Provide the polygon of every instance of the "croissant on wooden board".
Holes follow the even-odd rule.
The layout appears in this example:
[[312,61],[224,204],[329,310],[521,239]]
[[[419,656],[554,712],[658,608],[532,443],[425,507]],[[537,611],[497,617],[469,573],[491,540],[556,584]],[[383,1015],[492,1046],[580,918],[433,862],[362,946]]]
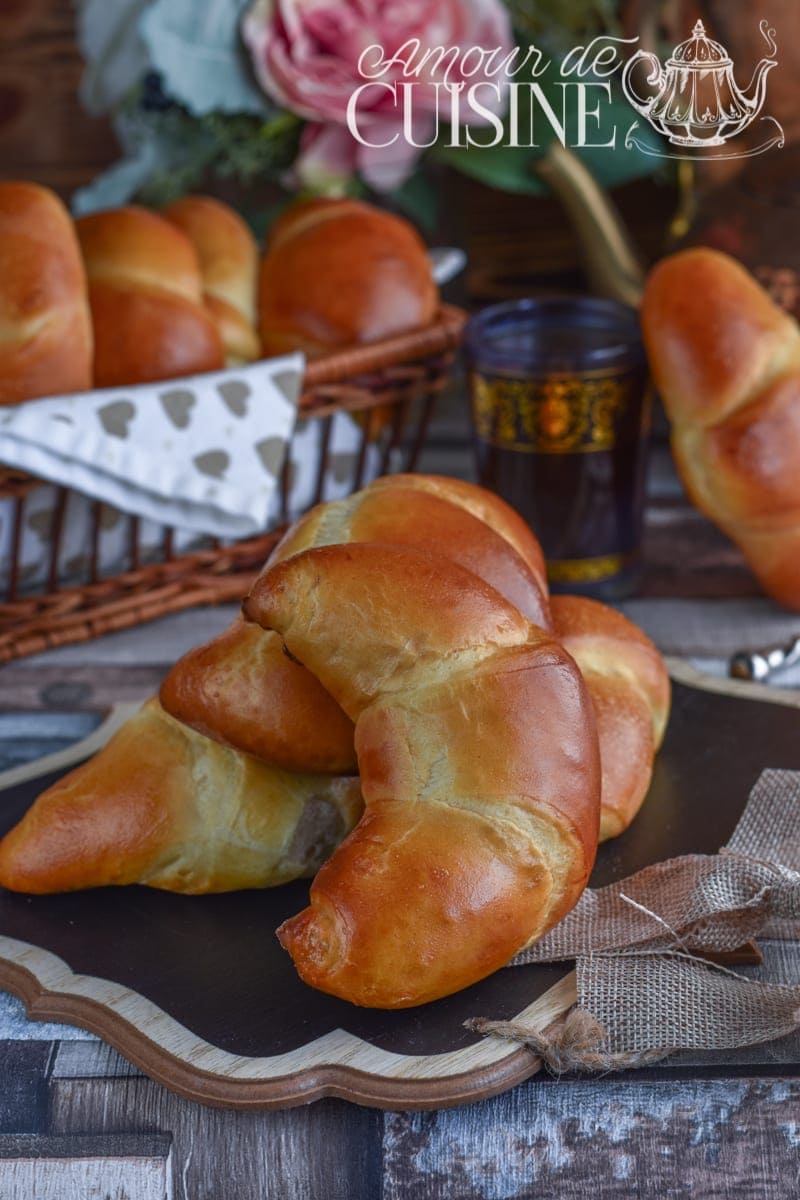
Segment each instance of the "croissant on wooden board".
[[454,562],[404,547],[368,543],[322,547],[298,553],[262,574],[244,605],[247,617],[280,633],[290,653],[306,664],[356,724],[355,740],[366,810],[359,824],[315,877],[309,908],[283,925],[278,933],[304,981],[359,1005],[392,1008],[420,1004],[454,992],[491,973],[550,928],[578,901],[594,861],[599,828],[600,766],[594,715],[585,685],[572,659],[553,637],[530,622],[494,589]]
[[[290,770],[345,772],[356,770],[352,723],[309,671],[286,657],[278,636],[237,619],[222,635],[184,655],[168,674],[159,693],[163,706],[175,717],[211,737]],[[293,525],[271,556],[268,566],[303,549],[339,542],[379,541],[428,549],[473,571],[516,605],[532,621],[547,629],[550,623],[544,562],[539,544],[523,520],[497,496],[468,483],[430,475],[399,475],[381,478],[348,499],[317,506]]]
[[[562,917],[584,887],[600,836],[613,836],[629,824],[644,796],[669,707],[669,682],[659,653],[630,621],[595,602],[569,596],[546,600],[539,545],[514,511],[470,484],[425,476],[379,480],[351,501],[319,506],[290,530],[247,601],[247,615],[275,631],[239,620],[217,643],[216,679],[224,681],[234,726],[251,687],[291,741],[297,694],[313,696],[295,753],[318,744],[313,689],[338,717],[347,754],[356,754],[368,812],[313,885],[311,909],[286,925],[280,934],[307,982],[362,1004],[393,1007],[431,1000],[488,974]],[[46,791],[0,846],[0,886],[36,893],[132,882],[191,893],[270,886],[316,871],[355,825],[364,809],[358,779],[272,767],[191,729],[152,700],[92,760]],[[286,714],[279,676],[282,668],[293,674]],[[382,535],[395,541],[337,544],[338,537],[368,538]],[[226,641],[235,647],[224,671]]]
[[800,329],[790,316],[777,307],[752,276],[732,258],[710,249],[690,249],[664,259],[650,273],[642,299],[642,325],[652,373],[670,419],[673,454],[692,502],[738,545],[763,589],[784,607],[800,611]]
[[358,779],[290,773],[266,765],[200,735],[167,715],[153,698],[115,733],[104,749],[41,794],[16,827],[0,841],[0,887],[36,894],[133,883],[189,894],[272,886],[314,873],[357,820],[363,808]]

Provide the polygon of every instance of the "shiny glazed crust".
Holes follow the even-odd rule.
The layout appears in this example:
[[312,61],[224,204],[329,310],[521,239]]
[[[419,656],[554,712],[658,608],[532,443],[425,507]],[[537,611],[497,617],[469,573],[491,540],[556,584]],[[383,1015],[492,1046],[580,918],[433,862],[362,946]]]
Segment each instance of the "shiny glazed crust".
[[356,200],[318,200],[294,204],[273,226],[261,265],[259,288],[259,317],[261,338],[265,354],[277,354],[300,349],[312,358],[339,347],[374,341],[426,325],[433,319],[439,299],[423,242],[408,221]]
[[621,614],[596,601],[580,597],[556,596],[551,599],[554,632],[580,669],[596,712],[602,776],[600,830],[600,841],[621,834],[636,816],[649,788],[655,755],[662,742],[669,713],[671,688],[668,673],[659,651],[640,629]]
[[0,404],[13,404],[44,396],[89,390],[92,382],[92,334],[85,274],[74,227],[64,206],[51,191],[25,181],[0,183]]
[[[238,622],[205,646],[192,650],[174,665],[161,687],[161,702],[172,715],[212,737],[288,769],[339,772],[356,769],[352,724],[311,673],[285,657],[278,636]],[[382,478],[346,500],[320,505],[303,516],[289,531],[270,558],[271,564],[304,549],[337,542],[381,541],[428,549],[460,564],[493,585],[536,623],[549,628],[550,618],[539,545],[526,526],[516,529],[505,504],[479,487],[432,476],[406,475]],[[523,558],[496,529],[510,529],[527,556]]]
[[738,544],[764,590],[785,607],[800,610],[800,331],[794,320],[776,306],[756,281],[734,260],[715,251],[700,249],[681,252],[662,261],[651,273],[643,297],[642,321],[652,372],[671,421],[673,451],[681,475],[694,504]]
[[177,377],[221,368],[224,364],[223,346],[214,319],[205,307],[198,258],[191,241],[180,229],[155,213],[133,206],[82,217],[75,223],[87,272],[94,336],[94,384],[98,387],[125,385]]
[[190,894],[273,886],[314,872],[357,820],[363,808],[357,779],[293,774],[272,768],[195,733],[166,714],[152,699],[114,735],[99,753],[44,792],[13,830],[0,843],[0,887],[37,894],[134,883]]
[[278,934],[307,983],[357,1004],[390,1008],[421,1004],[457,990],[492,972],[558,921],[580,896],[595,858],[599,819],[600,769],[593,709],[579,672],[563,648],[481,580],[453,563],[402,547],[363,544],[330,546],[303,552],[272,567],[259,579],[244,606],[247,617],[279,632],[291,653],[302,660],[356,723],[356,744],[366,809],[363,819],[314,880],[310,908],[284,924]]

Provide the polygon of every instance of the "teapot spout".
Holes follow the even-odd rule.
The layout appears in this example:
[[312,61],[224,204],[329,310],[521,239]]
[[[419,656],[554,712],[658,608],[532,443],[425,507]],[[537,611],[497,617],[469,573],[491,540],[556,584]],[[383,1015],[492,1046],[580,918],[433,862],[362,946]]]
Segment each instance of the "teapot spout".
[[761,111],[766,97],[766,81],[768,73],[777,63],[775,59],[762,59],[756,66],[753,76],[747,89],[741,96],[742,101],[750,112],[750,121]]

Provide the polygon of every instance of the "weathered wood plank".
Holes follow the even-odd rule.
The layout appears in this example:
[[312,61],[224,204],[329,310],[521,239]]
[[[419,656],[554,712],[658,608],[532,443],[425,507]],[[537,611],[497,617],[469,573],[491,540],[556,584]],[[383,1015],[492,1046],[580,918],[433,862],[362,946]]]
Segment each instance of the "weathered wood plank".
[[75,10],[66,0],[5,0],[0,9],[0,43],[3,51],[0,63],[0,178],[30,178],[54,188],[66,198],[74,188],[88,182],[100,169],[119,154],[109,121],[90,117],[81,106],[77,92],[83,64],[75,37]]
[[263,1200],[267,1197],[283,1200],[353,1200],[362,1197],[376,1200],[381,1194],[381,1113],[328,1099],[308,1107],[269,1113],[237,1113],[199,1106],[172,1094],[146,1078],[121,1079],[53,1079],[50,1086],[51,1129],[62,1134],[90,1130],[105,1133],[138,1130],[155,1130],[172,1133],[175,1196],[195,1200],[218,1200],[222,1195],[240,1200]]
[[87,655],[86,666],[63,666],[29,667],[19,664],[6,665],[0,671],[0,707],[16,712],[22,709],[51,711],[54,702],[63,707],[65,696],[70,696],[75,708],[99,710],[106,709],[117,703],[140,703],[157,690],[166,672],[166,667],[152,666],[121,668],[117,666],[98,665]]
[[110,1046],[100,1041],[84,1041],[82,1042],[64,1042],[59,1044],[56,1050],[51,1072],[51,1080],[122,1078],[141,1077],[141,1073]]
[[171,1200],[174,1195],[171,1156],[171,1140],[168,1136],[148,1134],[89,1137],[72,1137],[0,1136],[0,1197],[4,1200],[149,1200]]
[[467,1108],[440,1113],[386,1114],[383,1200],[511,1200],[546,1197],[550,1200],[600,1200],[645,1195],[664,1200],[701,1196],[706,1200],[760,1200],[797,1195],[800,1135],[800,1081],[793,1079],[686,1080],[681,1083],[624,1081],[564,1082],[539,1078],[495,1100]]
[[57,752],[87,736],[102,721],[98,712],[57,712],[25,713],[0,711],[0,771],[4,771]]
[[[53,1051],[53,1044],[48,1041],[0,1041],[0,1134],[41,1131],[45,1126],[47,1106],[47,1070]],[[0,1198],[6,1199],[0,1188]]]

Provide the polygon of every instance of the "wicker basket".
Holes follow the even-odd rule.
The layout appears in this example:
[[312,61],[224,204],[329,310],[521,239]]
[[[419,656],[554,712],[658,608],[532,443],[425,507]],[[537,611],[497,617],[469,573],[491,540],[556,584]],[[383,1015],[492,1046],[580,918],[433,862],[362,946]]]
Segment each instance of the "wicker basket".
[[[204,548],[187,553],[175,553],[173,530],[166,529],[155,561],[143,562],[139,518],[126,516],[128,545],[126,569],[106,575],[99,550],[102,511],[109,506],[96,502],[86,578],[77,585],[59,585],[59,557],[70,490],[60,487],[51,522],[47,583],[36,591],[21,595],[19,557],[27,495],[42,482],[19,471],[0,468],[0,500],[11,501],[12,553],[10,568],[2,582],[5,602],[0,605],[0,663],[65,644],[81,642],[196,605],[240,600],[286,524],[289,487],[286,470],[281,482],[281,515],[274,528],[259,536],[227,545],[210,540]],[[325,499],[329,468],[329,443],[332,420],[339,411],[354,414],[360,425],[360,444],[348,490],[356,490],[363,484],[368,456],[379,455],[378,473],[414,470],[424,444],[436,399],[446,386],[466,316],[460,309],[444,306],[429,328],[335,354],[308,365],[300,411],[304,418],[320,423],[313,503]]]

